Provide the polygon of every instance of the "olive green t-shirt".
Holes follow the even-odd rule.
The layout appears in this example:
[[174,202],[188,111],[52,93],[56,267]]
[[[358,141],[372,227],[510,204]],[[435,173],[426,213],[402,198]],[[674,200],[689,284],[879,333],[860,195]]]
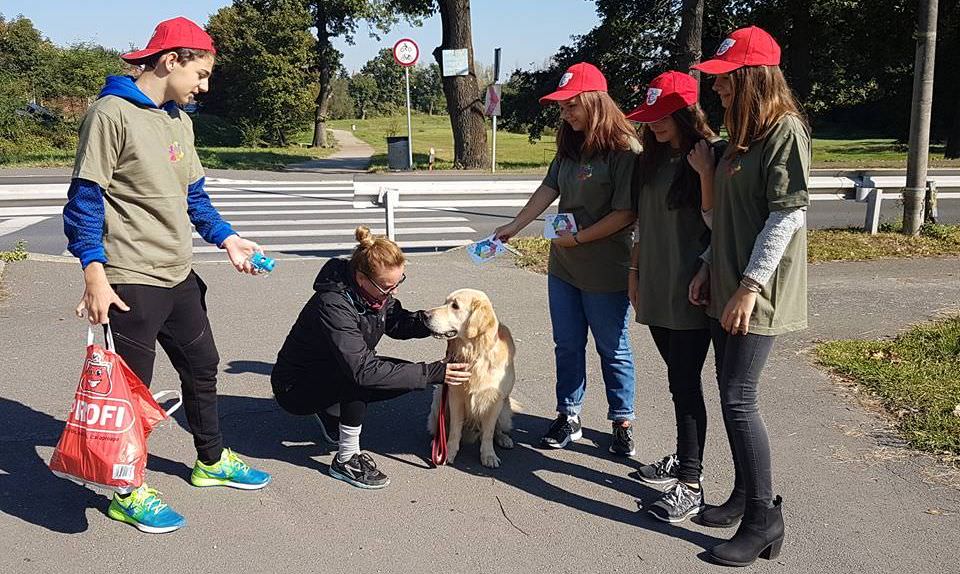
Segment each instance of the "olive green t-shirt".
[[676,157],[664,161],[648,181],[639,182],[640,189],[638,199],[636,237],[638,256],[638,299],[636,309],[636,320],[643,324],[678,330],[701,329],[708,327],[707,318],[702,307],[692,305],[688,299],[688,285],[700,266],[699,258],[709,243],[709,232],[704,222],[698,206],[669,209],[667,199],[680,159]]
[[180,108],[162,109],[141,107],[118,96],[104,96],[91,106],[82,122],[73,176],[94,182],[104,190],[104,217],[103,244],[108,261],[104,266],[107,279],[113,284],[142,284],[169,288],[183,281],[190,272],[192,260],[192,229],[187,209],[188,185],[204,176],[195,148],[192,121]]
[[[631,185],[636,155],[632,150],[623,150],[575,161],[558,155],[553,160],[542,184],[559,192],[559,212],[573,214],[579,231],[586,229],[615,210],[636,210],[636,197]],[[604,238],[568,248],[551,245],[548,272],[584,291],[597,292],[625,291],[627,287],[631,242],[631,226],[627,225],[624,229]]]
[[[733,158],[721,160],[716,172],[710,276],[711,294],[707,314],[719,320],[726,304],[737,289],[750,258],[756,239],[772,211],[808,206],[808,186],[811,157],[811,142],[808,130],[797,116],[787,115],[779,121],[766,138],[753,144],[746,152]],[[750,332],[765,335],[776,335],[805,328],[807,324],[807,238],[805,225],[792,238],[774,274],[758,295],[749,326]]]

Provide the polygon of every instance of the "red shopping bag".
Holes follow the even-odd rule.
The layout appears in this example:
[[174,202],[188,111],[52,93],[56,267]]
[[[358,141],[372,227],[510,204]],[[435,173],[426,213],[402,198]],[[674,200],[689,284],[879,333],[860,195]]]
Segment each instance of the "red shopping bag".
[[[147,458],[147,438],[156,425],[175,411],[183,403],[180,391],[165,391],[153,395],[114,350],[112,334],[108,327],[106,337],[106,349],[94,343],[93,328],[88,329],[86,358],[76,392],[73,405],[68,414],[65,428],[51,459],[49,466],[55,475],[85,484],[106,488],[122,493],[130,492],[142,484]],[[176,405],[165,411],[156,401],[168,395],[177,397]]]

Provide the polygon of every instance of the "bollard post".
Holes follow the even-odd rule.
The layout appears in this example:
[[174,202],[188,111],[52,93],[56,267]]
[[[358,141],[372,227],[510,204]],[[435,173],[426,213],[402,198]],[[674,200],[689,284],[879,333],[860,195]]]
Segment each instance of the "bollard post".
[[381,188],[378,197],[378,203],[384,207],[385,212],[386,234],[391,241],[396,241],[395,218],[395,210],[399,202],[399,190],[395,188]]

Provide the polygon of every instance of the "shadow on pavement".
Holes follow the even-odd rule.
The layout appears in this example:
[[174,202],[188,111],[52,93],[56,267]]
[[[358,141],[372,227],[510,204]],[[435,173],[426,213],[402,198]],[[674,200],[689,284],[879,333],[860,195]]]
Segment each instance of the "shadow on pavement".
[[[535,447],[551,419],[520,413],[514,416],[513,437],[517,446],[511,450],[497,449],[504,464],[498,469],[488,469],[480,465],[478,444],[464,445],[453,467],[474,475],[494,478],[534,496],[560,504],[585,513],[682,539],[706,549],[718,544],[722,539],[686,529],[683,524],[676,526],[659,522],[642,509],[657,499],[662,492],[627,477],[628,471],[636,467],[630,458],[621,459],[624,472],[615,474],[558,459]],[[242,455],[255,458],[276,460],[326,473],[329,465],[317,461],[313,457],[332,454],[337,447],[324,443],[311,418],[291,415],[280,409],[272,398],[220,395],[221,427],[226,444]],[[362,448],[382,457],[429,471],[429,437],[426,427],[432,392],[413,392],[388,402],[371,404],[364,423]],[[551,474],[566,475],[635,498],[638,510],[630,510],[564,490],[541,477]],[[569,448],[576,452],[608,460],[606,433],[585,428],[585,439]],[[409,461],[410,454],[419,459],[419,463]],[[185,427],[185,420],[178,416],[177,421]]]
[[[64,422],[16,401],[0,398],[0,418],[6,430],[0,437],[0,511],[54,532],[69,534],[84,532],[89,527],[85,511],[92,507],[105,515],[110,498],[102,493],[55,476],[48,468],[47,463],[37,452],[37,446],[55,447],[64,428]],[[150,455],[147,468],[179,476],[189,476],[190,468],[183,464]]]

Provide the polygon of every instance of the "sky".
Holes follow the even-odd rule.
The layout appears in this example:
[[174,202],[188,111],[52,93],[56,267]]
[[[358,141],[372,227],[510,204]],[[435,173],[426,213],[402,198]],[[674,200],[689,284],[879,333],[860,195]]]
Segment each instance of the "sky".
[[[131,45],[142,47],[148,40],[157,22],[177,16],[185,16],[202,25],[219,9],[230,4],[229,0],[140,1],[132,0],[0,0],[0,12],[7,20],[21,14],[32,20],[41,33],[60,46],[88,40],[113,49],[126,50]],[[593,0],[473,0],[471,8],[475,59],[487,65],[493,64],[493,48],[502,47],[502,76],[517,68],[537,68],[561,46],[570,43],[572,36],[586,33],[599,22]],[[441,41],[441,23],[438,15],[424,21],[422,28],[414,28],[402,23],[378,41],[368,36],[366,24],[360,24],[354,47],[338,40],[334,46],[344,53],[343,64],[351,73],[357,71],[383,47],[392,47],[399,38],[411,38],[421,46],[421,63],[433,62],[431,52]]]

